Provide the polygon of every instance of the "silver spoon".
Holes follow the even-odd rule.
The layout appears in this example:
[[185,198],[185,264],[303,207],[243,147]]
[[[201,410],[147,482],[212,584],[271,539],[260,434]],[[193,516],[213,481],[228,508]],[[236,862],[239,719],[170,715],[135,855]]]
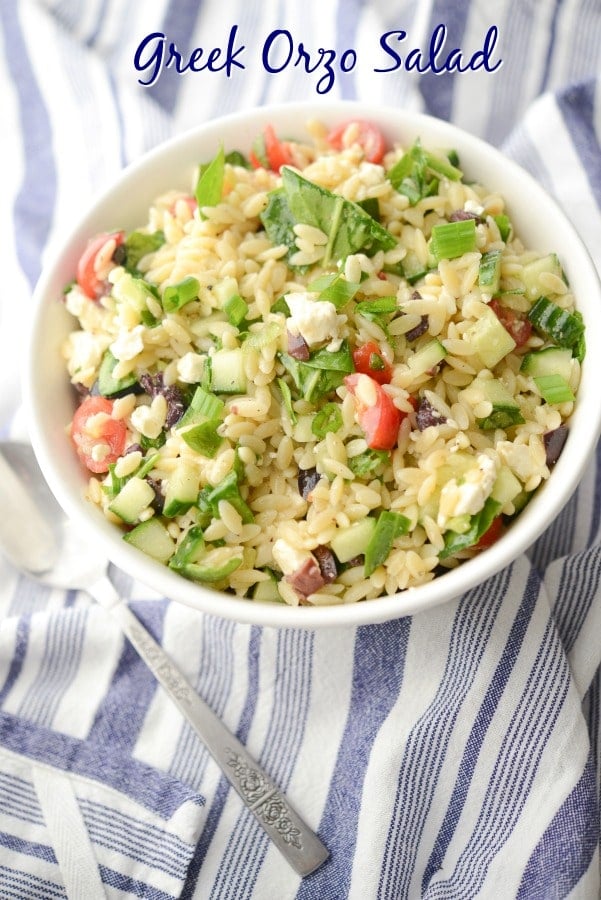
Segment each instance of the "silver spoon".
[[302,876],[309,875],[329,857],[327,849],[293,809],[274,783],[198,694],[117,593],[107,574],[108,562],[100,558],[66,516],[47,486],[32,449],[27,443],[0,442],[0,550],[15,567],[41,583],[59,588],[84,590],[118,621],[122,631],[158,681],[193,727],[240,797],[296,872]]

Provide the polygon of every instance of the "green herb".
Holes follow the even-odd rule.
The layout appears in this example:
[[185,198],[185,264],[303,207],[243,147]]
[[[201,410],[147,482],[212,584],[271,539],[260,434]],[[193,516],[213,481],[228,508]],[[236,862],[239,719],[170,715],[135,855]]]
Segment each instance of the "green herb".
[[461,256],[476,249],[476,242],[475,219],[469,219],[442,223],[433,227],[430,243],[430,249],[437,263],[445,259],[453,259]]
[[439,175],[457,181],[461,180],[463,173],[448,159],[441,158],[423,149],[418,139],[388,173],[387,177],[394,188],[409,199],[410,204],[414,206],[422,199],[437,193],[439,185]]
[[239,490],[238,483],[238,474],[232,469],[225,478],[205,494],[206,501],[211,507],[215,516],[218,517],[219,513],[218,505],[220,500],[227,500],[237,510],[241,517],[244,524],[248,524],[254,522],[254,515],[242,497]]
[[125,238],[124,245],[126,255],[124,264],[127,269],[137,271],[138,264],[143,257],[158,250],[165,243],[165,237],[163,231],[159,230],[151,233],[146,233],[139,231],[133,231]]
[[199,209],[216,205],[221,201],[223,189],[225,156],[223,146],[222,145],[213,160],[206,165],[201,166],[195,190],[195,195]]
[[361,301],[356,304],[355,311],[364,317],[372,321],[376,321],[383,316],[387,316],[399,311],[396,297],[384,297],[378,299]]
[[290,316],[290,310],[284,296],[280,296],[275,303],[271,306],[271,312],[277,313],[281,313],[288,317]]
[[398,536],[407,533],[410,526],[410,520],[401,514],[390,511],[382,511],[378,518],[375,529],[366,549],[364,563],[364,573],[367,578],[373,573],[375,569],[385,561],[391,552],[394,541]]
[[379,199],[375,197],[370,197],[363,200],[357,201],[357,204],[369,215],[379,223],[381,218],[380,211]]
[[469,529],[461,534],[453,531],[447,531],[444,536],[444,547],[439,554],[439,559],[444,559],[476,544],[488,529],[501,510],[502,504],[489,497],[486,501],[481,511],[471,517]]
[[501,250],[492,250],[483,254],[480,262],[478,279],[479,287],[491,294],[497,294],[499,290],[500,282],[502,255]]
[[325,348],[315,351],[308,360],[300,364],[311,368],[315,368],[351,374],[354,370],[354,365],[352,355],[347,341],[343,341],[338,351],[330,351]]
[[359,477],[366,477],[373,474],[384,464],[389,460],[389,454],[387,451],[369,449],[354,457],[348,458],[348,466],[355,475]]
[[296,424],[298,420],[292,405],[292,400],[290,388],[283,378],[278,378],[277,380],[281,392],[284,405],[292,424]]
[[317,227],[327,235],[328,241],[324,250],[323,264],[327,265],[332,261],[339,261],[360,250],[369,254],[382,250],[392,249],[396,244],[396,238],[383,227],[357,204],[313,183],[285,165],[281,171],[283,187],[271,193],[267,208],[259,215],[266,231],[273,243],[287,245],[291,255],[296,252],[294,225],[301,223]]
[[330,402],[325,404],[319,412],[314,416],[311,427],[314,435],[322,440],[328,432],[336,432],[341,428],[343,420],[340,405],[336,403]]
[[246,157],[241,152],[237,150],[233,150],[225,154],[225,163],[235,166],[240,166],[247,169],[251,168],[250,164]]
[[166,443],[166,434],[163,430],[156,438],[150,438],[144,435],[141,435],[139,441],[140,445],[144,451],[151,449],[159,449]]
[[181,431],[181,437],[191,449],[203,456],[210,458],[214,458],[224,440],[217,432],[218,427],[222,424],[222,419],[208,419],[207,421],[190,427],[189,429]]
[[178,311],[191,301],[198,299],[198,295],[200,286],[198,279],[191,275],[185,277],[180,281],[175,284],[168,285],[164,289],[162,299],[163,308],[167,313]]

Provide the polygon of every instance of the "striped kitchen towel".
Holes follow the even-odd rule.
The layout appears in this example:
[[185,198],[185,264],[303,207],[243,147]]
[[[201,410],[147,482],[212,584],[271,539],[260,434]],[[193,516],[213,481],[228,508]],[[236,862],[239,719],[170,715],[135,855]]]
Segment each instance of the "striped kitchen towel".
[[[111,577],[137,614],[181,665],[191,682],[276,780],[331,851],[329,862],[303,881],[292,872],[232,792],[201,744],[109,619],[83,595],[40,588],[0,565],[0,898],[68,897],[311,900],[427,898],[431,900],[593,898],[599,897],[599,716],[601,705],[601,477],[594,457],[577,493],[528,554],[468,595],[436,610],[380,625],[312,632],[258,628],[204,616],[166,601],[114,569]],[[98,191],[127,163],[170,135],[206,119],[255,105],[296,99],[353,98],[424,110],[453,122],[505,149],[555,196],[577,228],[598,265],[601,261],[601,6],[589,0],[471,2],[350,0],[323,2],[136,0],[0,0],[3,187],[0,202],[5,287],[0,296],[0,426],[3,436],[22,436],[27,426],[19,412],[19,365],[24,343],[23,316],[47,252]],[[196,46],[205,50],[243,45],[244,72],[164,70],[145,88],[134,65],[137,46],[152,32],[177,45],[184,61]],[[382,36],[395,31],[399,56],[428,45],[442,24],[447,48],[461,48],[467,59],[496,34],[490,68],[460,73],[406,71],[382,46]],[[281,47],[278,59],[265,52],[270,40]]]

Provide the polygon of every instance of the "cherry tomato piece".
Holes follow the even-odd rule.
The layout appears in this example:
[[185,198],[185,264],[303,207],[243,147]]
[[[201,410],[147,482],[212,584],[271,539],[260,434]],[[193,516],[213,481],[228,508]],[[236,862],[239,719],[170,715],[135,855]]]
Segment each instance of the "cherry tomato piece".
[[404,415],[395,407],[391,398],[383,389],[381,385],[368,375],[360,373],[355,373],[345,377],[344,381],[347,388],[354,396],[358,423],[365,433],[366,442],[371,449],[386,450],[392,449],[397,442],[399,428]]
[[89,241],[78,262],[76,274],[78,284],[84,294],[94,301],[103,294],[103,282],[99,277],[95,267],[98,256],[105,247],[109,241],[114,241],[114,248],[124,243],[125,235],[123,231],[109,233],[100,233]]
[[357,136],[354,141],[362,147],[367,161],[373,163],[380,163],[386,151],[385,141],[383,135],[375,125],[365,120],[347,120],[332,129],[326,139],[332,148],[339,151],[343,149],[345,132],[351,126],[357,130]]
[[368,375],[380,384],[385,384],[390,383],[392,376],[392,367],[385,359],[375,341],[369,341],[365,344],[356,348],[353,352],[353,361],[357,372]]
[[493,545],[503,534],[503,523],[502,516],[497,516],[486,531],[475,545],[475,549],[480,550],[486,549]]
[[75,412],[71,426],[71,437],[80,459],[89,470],[95,473],[107,472],[110,464],[114,463],[124,453],[127,434],[127,430],[124,420],[112,419],[113,401],[100,396],[87,396]]
[[497,316],[500,322],[513,338],[517,347],[524,346],[530,337],[532,332],[532,324],[524,314],[504,306],[497,299],[493,299],[489,304]]
[[282,166],[293,164],[293,158],[287,143],[280,141],[277,137],[273,128],[270,124],[265,126],[263,134],[264,140],[265,150],[270,169],[278,174]]

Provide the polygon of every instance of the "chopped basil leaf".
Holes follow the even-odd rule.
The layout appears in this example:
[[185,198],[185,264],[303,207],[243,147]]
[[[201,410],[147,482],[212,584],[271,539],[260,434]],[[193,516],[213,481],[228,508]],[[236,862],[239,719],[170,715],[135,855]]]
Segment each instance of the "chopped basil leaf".
[[159,230],[148,234],[140,231],[134,231],[129,234],[124,241],[125,253],[126,253],[124,265],[129,270],[137,270],[138,264],[143,257],[158,250],[165,243],[165,237],[163,231]]
[[222,145],[216,155],[211,162],[206,165],[201,166],[195,190],[195,195],[199,208],[213,206],[217,205],[221,201],[223,189],[225,156]]

